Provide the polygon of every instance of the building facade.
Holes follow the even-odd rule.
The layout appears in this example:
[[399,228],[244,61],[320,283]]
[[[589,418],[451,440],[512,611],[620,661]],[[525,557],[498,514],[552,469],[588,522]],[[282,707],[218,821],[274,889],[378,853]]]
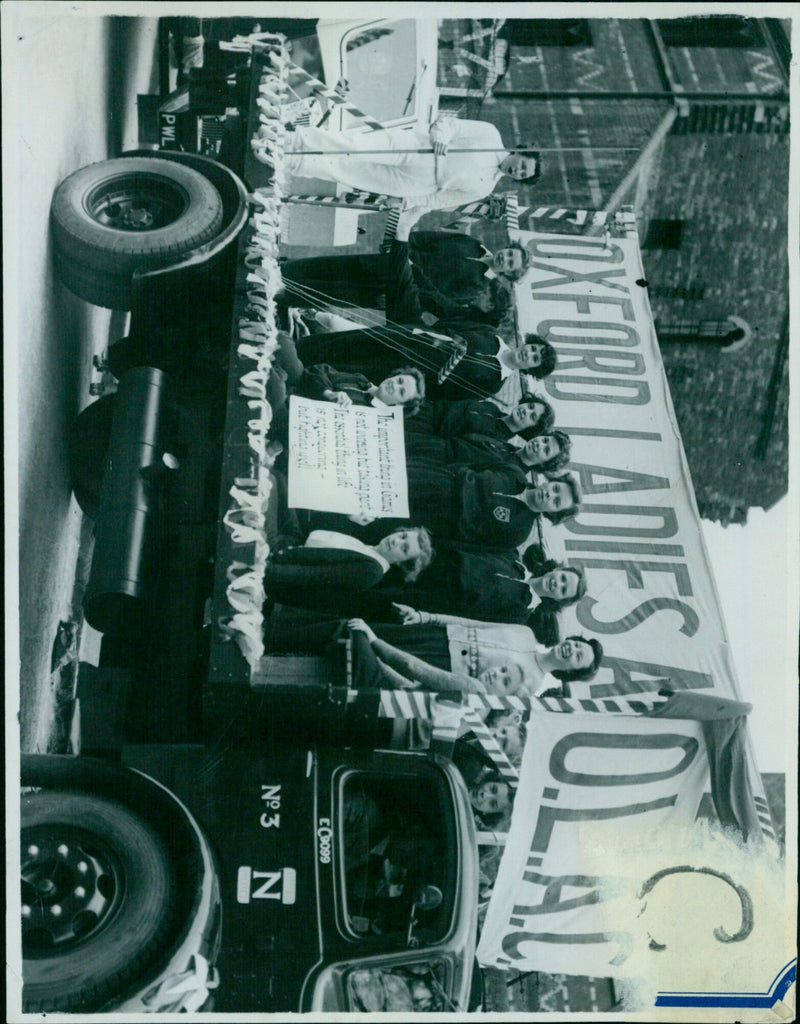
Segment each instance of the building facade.
[[444,21],[440,29],[441,108],[495,122],[510,145],[533,143],[543,151],[544,171],[536,186],[518,188],[521,205],[612,209],[627,202],[636,208],[651,303],[669,382],[702,516],[725,523],[745,521],[750,506],[770,507],[786,492],[788,475],[788,264],[787,219],[789,164],[788,31],[783,21],[717,15],[647,22],[643,19]]

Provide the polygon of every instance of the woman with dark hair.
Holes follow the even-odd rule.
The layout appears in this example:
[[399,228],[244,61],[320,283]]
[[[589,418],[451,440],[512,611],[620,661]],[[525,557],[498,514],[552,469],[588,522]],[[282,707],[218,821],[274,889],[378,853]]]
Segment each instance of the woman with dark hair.
[[490,831],[500,828],[503,824],[509,821],[514,798],[514,794],[507,779],[498,770],[486,767],[469,788],[470,803],[479,829]]
[[516,154],[518,160],[514,169],[505,171],[519,183],[534,184],[539,180],[542,172],[542,161],[540,151],[533,149],[518,150]]
[[450,401],[435,400],[426,402],[414,423],[408,426],[415,433],[419,432],[432,433],[445,437],[458,437],[475,434],[503,441],[518,437],[527,440],[550,431],[554,424],[555,417],[553,407],[540,395],[531,395],[520,399],[516,405],[502,408],[492,400],[470,399]]
[[[552,675],[563,683],[588,681],[595,676],[601,664],[604,652],[602,645],[596,638],[586,638],[578,634],[573,634],[549,650],[558,654],[559,665],[550,659],[554,666],[549,669]],[[542,685],[536,695],[542,695],[548,688]],[[539,665],[544,665],[545,661],[541,660]]]
[[[352,619],[347,624],[352,631],[364,634],[379,664],[360,671],[359,688],[394,688],[486,693],[502,696],[535,696],[565,682],[589,679],[598,669],[603,653],[600,643],[573,635],[555,646],[547,647],[537,642],[529,628],[493,623],[406,626],[367,623],[360,619]],[[341,632],[344,620],[332,619],[301,625],[293,623],[287,627],[274,620],[265,641],[271,651],[324,651]]]
[[[545,560],[540,546],[532,544],[523,557],[524,568],[521,574],[517,565],[513,566],[514,575],[500,572],[486,573],[485,559],[478,562],[479,574],[469,580],[470,589],[478,596],[472,603],[473,618],[458,613],[458,598],[450,597],[448,613],[430,609],[424,602],[425,591],[421,591],[417,608],[395,601],[394,607],[404,625],[485,625],[486,620],[477,618],[486,609],[487,615],[498,621],[528,625],[541,643],[552,645],[558,643],[559,635],[557,616],[559,610],[578,601],[586,592],[585,579],[581,571],[550,559]],[[407,593],[410,600],[415,600],[415,591],[412,587]]]
[[537,436],[523,443],[515,444],[475,435],[447,438],[410,431],[406,437],[406,454],[410,458],[422,457],[448,465],[465,465],[474,469],[485,468],[493,465],[516,464],[525,471],[534,469],[538,472],[554,472],[564,467],[569,461],[572,441],[564,431],[556,430],[551,433]]
[[[569,474],[531,486],[524,471],[511,463],[477,470],[462,466],[446,466],[432,460],[408,458],[407,471],[410,520],[426,526],[432,533],[434,542],[447,541],[478,546],[482,550],[506,551],[526,543],[539,516],[544,516],[555,524],[577,513],[580,506],[580,490],[577,478]],[[395,518],[376,520],[362,517],[357,524],[341,514],[298,510],[296,514],[306,531],[315,528],[342,530],[370,543],[378,541],[387,527],[391,529],[409,524],[407,520]]]
[[557,354],[553,346],[535,333],[525,333],[523,342],[517,342],[522,347],[535,346],[539,347],[542,353],[541,361],[538,367],[530,372],[538,379],[542,379],[552,373],[556,366],[557,362]]

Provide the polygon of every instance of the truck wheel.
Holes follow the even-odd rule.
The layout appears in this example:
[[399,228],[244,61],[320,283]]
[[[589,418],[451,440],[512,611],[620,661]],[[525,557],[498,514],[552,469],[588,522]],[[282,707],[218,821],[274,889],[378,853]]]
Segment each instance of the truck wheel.
[[168,856],[162,842],[150,826],[124,806],[106,798],[74,791],[38,791],[22,795],[21,880],[24,1011],[34,1013],[100,1009],[152,966],[163,945],[170,916],[173,881]]
[[100,398],[86,407],[78,416],[71,427],[68,445],[68,461],[71,486],[79,506],[88,517],[93,519],[97,517],[104,469],[109,445],[116,395],[110,394]]
[[131,276],[138,267],[148,269],[174,261],[216,236],[223,220],[222,200],[215,186],[196,170],[162,158],[128,157],[88,165],[69,176],[57,188],[50,208],[56,267],[65,286],[87,301],[114,309],[130,309]]

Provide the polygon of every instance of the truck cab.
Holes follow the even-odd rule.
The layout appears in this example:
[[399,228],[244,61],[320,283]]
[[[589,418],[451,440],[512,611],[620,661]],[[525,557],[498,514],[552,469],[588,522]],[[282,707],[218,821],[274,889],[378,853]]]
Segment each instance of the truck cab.
[[469,799],[461,777],[447,760],[425,754],[231,741],[231,733],[217,745],[205,748],[131,747],[123,752],[126,763],[148,770],[183,801],[213,842],[223,906],[221,947],[216,963],[221,979],[213,1001],[217,1012],[441,1011],[467,1007],[477,923],[477,858]]

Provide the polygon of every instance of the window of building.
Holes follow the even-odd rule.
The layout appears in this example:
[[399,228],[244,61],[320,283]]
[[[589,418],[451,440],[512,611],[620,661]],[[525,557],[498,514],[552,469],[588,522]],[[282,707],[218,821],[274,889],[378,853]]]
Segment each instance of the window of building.
[[507,40],[509,44],[519,46],[573,46],[577,45],[592,46],[592,39],[588,19],[507,19],[499,34],[499,38]]
[[657,24],[664,43],[669,46],[682,47],[742,47],[763,46],[763,42],[755,19],[731,15],[715,15],[659,20]]
[[680,220],[675,220],[655,218],[650,221],[642,249],[661,249],[676,250],[680,248],[684,222]]

